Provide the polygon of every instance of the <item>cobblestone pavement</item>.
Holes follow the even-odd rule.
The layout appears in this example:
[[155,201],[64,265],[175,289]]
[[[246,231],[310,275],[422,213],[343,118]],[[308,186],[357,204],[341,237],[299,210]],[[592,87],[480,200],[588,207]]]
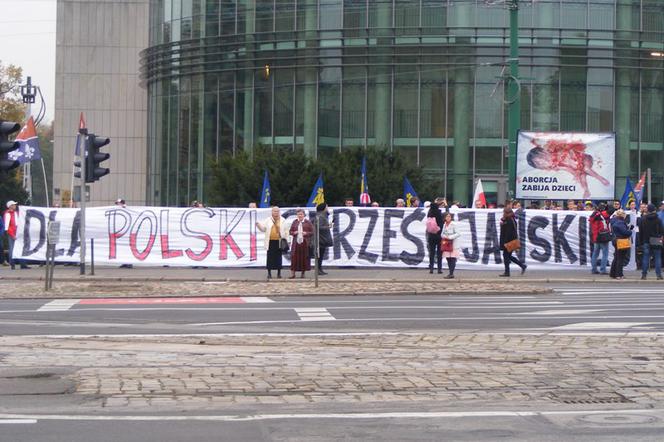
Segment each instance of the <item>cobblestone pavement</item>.
[[435,404],[442,403],[458,405],[470,404],[474,401],[498,401],[508,407],[510,403],[587,404],[619,403],[642,407],[661,405],[664,399],[664,335],[526,335],[490,334],[367,334],[338,336],[255,335],[206,337],[92,337],[0,337],[0,366],[11,369],[69,368],[71,374],[65,375],[76,385],[74,396],[81,398],[85,409],[105,409],[109,411],[194,409],[212,409],[251,404],[293,404],[336,403],[373,404],[400,401]]
[[56,282],[49,292],[44,291],[44,282],[32,281],[0,281],[0,298],[81,298],[99,296],[112,297],[161,296],[229,296],[252,295],[362,295],[380,294],[411,295],[470,293],[486,294],[542,293],[551,293],[549,288],[532,284],[522,284],[514,285],[506,283],[469,281],[465,282],[437,282],[353,281],[338,281],[322,282],[315,288],[314,281],[276,281],[266,282],[244,281],[218,281],[204,282],[152,281],[136,282],[102,281]]

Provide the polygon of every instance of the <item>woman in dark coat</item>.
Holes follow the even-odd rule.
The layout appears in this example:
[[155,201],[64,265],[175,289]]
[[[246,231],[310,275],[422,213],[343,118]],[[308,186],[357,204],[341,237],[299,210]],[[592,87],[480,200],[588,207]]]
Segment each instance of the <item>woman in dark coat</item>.
[[434,218],[439,228],[437,233],[426,232],[426,237],[429,255],[429,273],[433,273],[434,259],[436,260],[437,266],[437,271],[440,275],[442,272],[442,252],[440,248],[441,238],[441,234],[444,223],[443,217],[439,207],[443,200],[442,198],[437,198],[430,206],[427,215],[427,222],[429,218]]
[[[616,211],[611,219],[611,229],[616,239],[620,239],[631,238],[633,225],[628,226],[625,220],[626,216],[625,212],[621,209]],[[624,279],[623,268],[631,249],[626,249],[620,250],[615,247],[614,256],[610,270],[610,277],[616,279]]]
[[521,274],[525,273],[527,266],[519,260],[516,256],[512,256],[512,251],[508,252],[505,247],[505,244],[518,238],[517,225],[513,210],[507,207],[503,210],[503,216],[500,222],[500,249],[502,250],[505,272],[499,276],[504,277],[510,277],[510,262],[513,262],[521,268]]
[[296,213],[297,219],[291,225],[289,232],[293,239],[291,249],[291,274],[290,279],[294,278],[297,271],[301,271],[301,278],[304,278],[305,272],[311,269],[309,253],[309,244],[312,238],[314,231],[313,225],[309,220],[305,218],[305,213],[303,209],[297,209]]
[[318,275],[324,275],[328,274],[322,269],[322,264],[327,248],[332,246],[333,242],[331,234],[331,226],[328,219],[327,205],[326,203],[322,203],[316,206],[316,215],[319,231],[319,246],[318,269]]

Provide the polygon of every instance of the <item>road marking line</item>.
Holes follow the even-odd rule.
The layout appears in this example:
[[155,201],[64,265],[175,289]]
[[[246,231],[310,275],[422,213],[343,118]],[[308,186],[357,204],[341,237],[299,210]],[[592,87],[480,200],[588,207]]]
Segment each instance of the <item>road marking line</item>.
[[571,410],[549,411],[470,411],[448,412],[399,412],[367,413],[339,413],[267,414],[243,415],[166,415],[162,416],[148,415],[10,415],[0,415],[0,419],[5,417],[15,419],[78,421],[223,421],[227,422],[296,419],[384,419],[407,418],[456,418],[479,417],[522,417],[545,416],[586,415],[652,414],[659,414],[664,413],[664,409],[616,409],[614,410]]
[[257,303],[270,303],[274,301],[266,297],[248,297],[230,296],[228,297],[190,297],[156,298],[106,298],[84,299],[80,301],[79,305],[151,305],[174,304],[234,304]]
[[66,311],[70,309],[81,301],[80,299],[61,299],[59,300],[54,300],[45,304],[40,307],[37,311]]
[[0,419],[0,424],[33,424],[37,423],[37,419]]
[[653,325],[653,323],[645,323],[623,322],[584,322],[582,323],[578,323],[563,325],[564,326],[551,327],[554,329],[618,329],[638,327],[638,326]]
[[243,299],[245,303],[272,303],[275,301],[266,297],[241,297],[242,301]]
[[606,310],[599,309],[597,310],[546,310],[533,312],[529,312],[515,313],[518,315],[560,315],[558,314],[565,315],[565,314],[572,315],[576,315],[583,314],[600,312]]
[[335,318],[330,314],[326,308],[315,308],[294,308],[295,311],[298,315],[301,321],[326,321],[335,320]]

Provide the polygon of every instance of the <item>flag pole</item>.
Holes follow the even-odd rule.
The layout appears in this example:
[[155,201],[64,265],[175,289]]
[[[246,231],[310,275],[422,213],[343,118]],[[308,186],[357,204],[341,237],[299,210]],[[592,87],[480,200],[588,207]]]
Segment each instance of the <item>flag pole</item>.
[[43,174],[44,184],[46,203],[46,207],[50,207],[49,196],[49,192],[47,180],[47,177],[45,169],[44,161],[42,156],[41,160],[40,158]]

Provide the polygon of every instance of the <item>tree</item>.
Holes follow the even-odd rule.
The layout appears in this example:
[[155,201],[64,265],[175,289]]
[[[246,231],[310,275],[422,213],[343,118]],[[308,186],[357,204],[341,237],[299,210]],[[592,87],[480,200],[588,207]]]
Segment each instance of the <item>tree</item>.
[[258,201],[262,188],[264,170],[268,170],[271,188],[271,204],[294,207],[305,205],[318,175],[323,172],[326,203],[333,205],[342,205],[345,197],[352,197],[356,202],[359,198],[361,161],[365,154],[367,159],[367,176],[371,199],[386,205],[393,205],[395,199],[403,196],[403,179],[406,175],[423,199],[433,199],[436,195],[433,183],[425,181],[421,167],[408,164],[404,155],[399,152],[389,152],[379,149],[353,148],[326,154],[317,160],[308,159],[302,150],[258,148],[254,150],[253,157],[243,151],[239,152],[234,156],[230,153],[223,154],[217,162],[212,161],[210,186],[206,196],[209,204],[217,206],[236,206],[245,207],[249,201]]
[[[20,85],[22,81],[22,69],[12,65],[5,66],[0,60],[0,119],[22,123],[25,115],[25,108],[20,93]],[[27,203],[28,196],[22,187],[21,178],[19,169],[15,169],[8,174],[0,174],[0,211],[4,210],[6,201],[11,199],[23,204]]]

